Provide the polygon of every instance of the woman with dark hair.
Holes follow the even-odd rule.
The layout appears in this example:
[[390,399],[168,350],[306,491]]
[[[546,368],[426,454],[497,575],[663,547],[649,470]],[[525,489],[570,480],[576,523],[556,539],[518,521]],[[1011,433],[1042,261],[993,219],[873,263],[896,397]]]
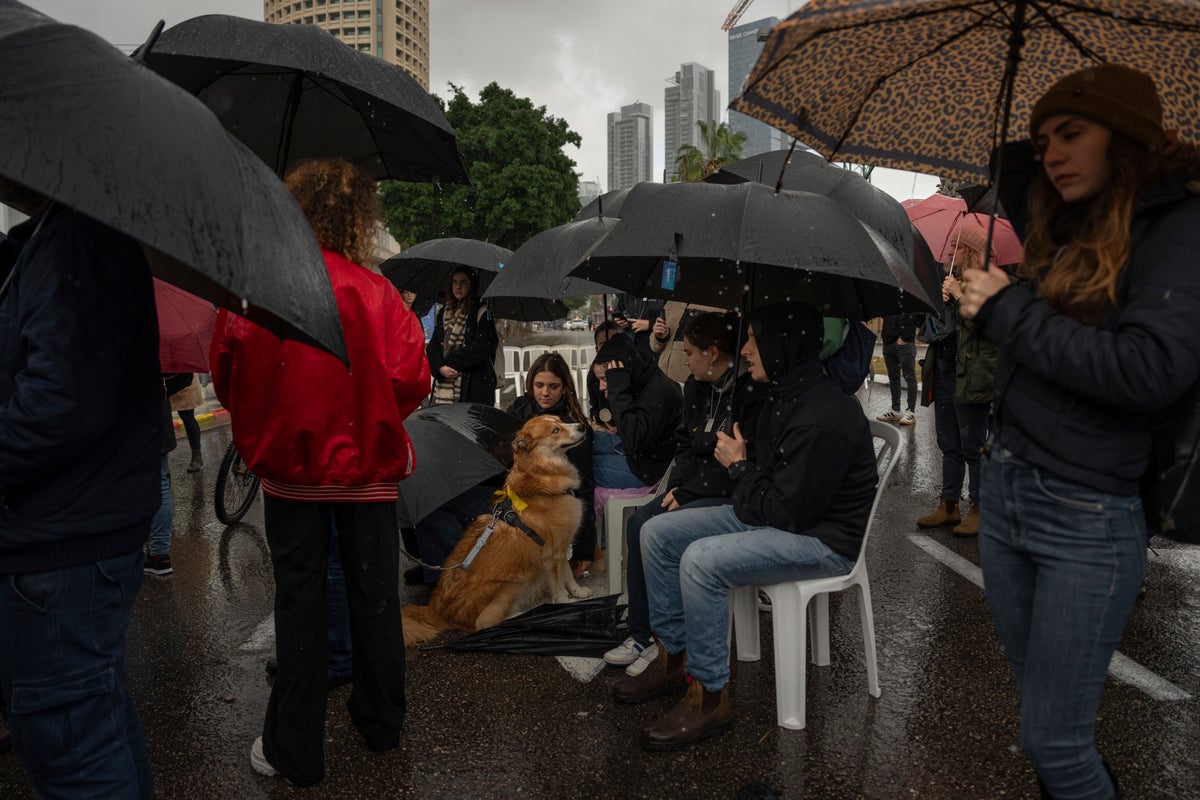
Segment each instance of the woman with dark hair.
[[220,402],[230,411],[234,443],[249,469],[263,480],[265,530],[274,572],[277,675],[269,700],[262,734],[251,747],[251,766],[262,775],[280,774],[299,787],[315,784],[324,777],[324,726],[328,686],[326,577],[334,523],[347,586],[353,646],[353,687],[348,704],[350,719],[371,751],[397,748],[405,715],[403,634],[399,608],[399,542],[396,509],[399,481],[413,472],[412,446],[402,423],[426,395],[430,380],[420,326],[390,282],[363,266],[371,258],[378,217],[376,184],[349,162],[334,159],[305,162],[289,171],[284,181],[308,219],[322,250],[342,324],[350,368],[335,356],[302,343],[282,339],[245,318],[220,311],[211,350],[212,379]]
[[713,455],[718,432],[731,433],[733,421],[740,421],[744,430],[758,400],[765,398],[766,392],[755,388],[749,374],[735,375],[735,367],[739,318],[735,313],[706,312],[692,318],[684,327],[682,359],[689,373],[683,392],[682,424],[676,429],[674,464],[667,478],[669,489],[661,499],[653,499],[634,512],[626,527],[627,578],[629,639],[603,656],[608,664],[626,667],[626,675],[638,676],[659,652],[652,639],[640,542],[642,525],[654,516],[683,507],[728,504],[735,483]]
[[1095,748],[1094,727],[1108,666],[1139,593],[1144,571],[1147,530],[1140,485],[1151,462],[1151,417],[1169,408],[1200,377],[1200,342],[1194,328],[1200,305],[1200,200],[1189,188],[1186,175],[1164,157],[1166,142],[1159,99],[1152,78],[1127,67],[1103,63],[1063,77],[1035,104],[1029,125],[1034,147],[1024,143],[1006,150],[1002,200],[1024,242],[1023,284],[1012,285],[1000,269],[967,270],[960,311],[1001,348],[995,383],[996,432],[981,478],[980,552],[988,605],[1020,690],[1023,750],[1036,767],[1045,797],[1106,799],[1118,796],[1116,782]]
[[425,348],[434,378],[432,404],[446,404],[456,402],[473,402],[494,405],[497,379],[494,366],[494,360],[499,341],[494,322],[488,307],[480,298],[478,274],[473,270],[459,269],[452,274],[445,304],[437,316],[433,334]]
[[574,541],[573,552],[574,571],[577,579],[591,563],[596,547],[596,531],[595,518],[591,511],[594,486],[593,475],[591,426],[581,407],[568,364],[558,352],[550,352],[542,355],[534,361],[526,377],[525,394],[517,398],[507,411],[524,422],[540,414],[554,414],[566,422],[582,423],[585,431],[585,440],[567,451],[568,460],[578,469],[581,487],[574,494],[584,502],[584,513]]

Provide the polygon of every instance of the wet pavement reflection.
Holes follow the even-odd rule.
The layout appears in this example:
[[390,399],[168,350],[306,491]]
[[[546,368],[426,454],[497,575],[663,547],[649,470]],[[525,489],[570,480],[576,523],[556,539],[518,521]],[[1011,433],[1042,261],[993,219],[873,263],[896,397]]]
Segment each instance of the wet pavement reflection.
[[[809,667],[807,729],[795,732],[776,727],[770,617],[762,614],[763,659],[734,663],[735,726],[730,733],[682,753],[644,753],[636,742],[641,727],[671,706],[670,698],[630,707],[611,703],[609,690],[618,670],[569,669],[552,657],[409,650],[406,733],[399,750],[378,755],[367,751],[345,713],[349,686],[329,694],[325,781],[304,791],[252,772],[249,747],[260,732],[269,690],[263,662],[273,655],[272,582],[259,499],[241,523],[225,528],[213,516],[212,488],[230,429],[218,427],[203,433],[204,471],[188,474],[186,441],[171,456],[176,522],[170,578],[146,577],[128,634],[128,680],[146,728],[159,798],[211,798],[734,798],[749,784],[763,783],[787,798],[1036,798],[1035,777],[1020,751],[1016,689],[977,585],[945,565],[957,556],[977,566],[978,542],[918,531],[913,521],[932,508],[941,478],[931,409],[918,409],[918,425],[904,430],[908,446],[881,503],[868,551],[882,696],[867,695],[857,601],[839,594],[831,598],[831,667]],[[1190,697],[1158,700],[1153,684],[1108,681],[1097,726],[1099,745],[1130,798],[1200,798],[1200,550],[1158,543],[1148,562],[1147,591],[1134,614],[1119,650],[1156,678]],[[23,800],[33,795],[15,758],[0,755],[0,799]],[[870,417],[887,409],[888,388],[879,382],[859,394]],[[599,573],[584,583],[603,592],[608,577]],[[422,598],[424,588],[403,587],[406,601]]]

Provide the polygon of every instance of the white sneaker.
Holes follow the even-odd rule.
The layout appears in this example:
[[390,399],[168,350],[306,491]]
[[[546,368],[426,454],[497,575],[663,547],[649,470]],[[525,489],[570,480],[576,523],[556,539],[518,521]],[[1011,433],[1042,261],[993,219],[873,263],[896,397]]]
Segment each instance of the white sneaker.
[[659,653],[657,642],[653,642],[642,650],[635,661],[627,666],[625,670],[625,674],[631,677],[635,677],[639,675],[652,663]]
[[603,659],[607,664],[614,666],[627,666],[633,664],[644,650],[644,646],[636,642],[635,638],[629,637],[620,645],[610,650],[604,654]]
[[268,777],[273,777],[277,775],[277,771],[266,758],[263,751],[262,736],[256,738],[252,746],[250,757],[251,767],[259,774]]
[[876,417],[877,420],[892,423],[897,423],[901,421],[902,417],[901,413],[897,410],[889,410],[886,412]]
[[905,411],[899,421],[899,425],[915,425],[916,419],[913,411]]

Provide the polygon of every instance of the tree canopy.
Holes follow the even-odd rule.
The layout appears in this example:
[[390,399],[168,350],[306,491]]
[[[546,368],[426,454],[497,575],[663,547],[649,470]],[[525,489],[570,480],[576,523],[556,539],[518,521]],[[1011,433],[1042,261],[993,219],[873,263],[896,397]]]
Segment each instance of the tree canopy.
[[547,114],[544,106],[538,106],[493,82],[481,90],[477,104],[458,86],[450,84],[452,95],[448,104],[437,98],[457,135],[458,143],[473,186],[419,184],[389,181],[381,187],[383,216],[390,233],[404,246],[435,238],[458,237],[478,239],[514,249],[538,232],[569,221],[579,209],[578,182],[574,161],[562,151],[566,144],[581,145],[581,137],[564,120]]
[[702,180],[725,165],[741,160],[747,135],[741,132],[734,133],[725,123],[698,121],[697,125],[700,131],[701,148],[688,144],[680,146],[676,157],[675,170],[680,182],[694,182]]

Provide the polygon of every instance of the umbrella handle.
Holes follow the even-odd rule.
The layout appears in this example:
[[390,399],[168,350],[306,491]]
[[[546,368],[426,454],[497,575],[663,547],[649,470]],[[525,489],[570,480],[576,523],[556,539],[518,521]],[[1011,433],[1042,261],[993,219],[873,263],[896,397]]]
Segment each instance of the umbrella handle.
[[[1024,30],[1027,0],[1015,0],[1008,38],[1009,49],[1001,88],[1002,114],[999,145],[995,150],[997,155],[993,169],[993,183],[996,199],[1000,197],[999,190],[1002,174],[1004,144],[1006,140],[1011,111],[1017,69],[1020,61],[1020,54],[1025,42]],[[985,244],[983,270],[989,269],[995,222],[994,207],[989,223]]]

